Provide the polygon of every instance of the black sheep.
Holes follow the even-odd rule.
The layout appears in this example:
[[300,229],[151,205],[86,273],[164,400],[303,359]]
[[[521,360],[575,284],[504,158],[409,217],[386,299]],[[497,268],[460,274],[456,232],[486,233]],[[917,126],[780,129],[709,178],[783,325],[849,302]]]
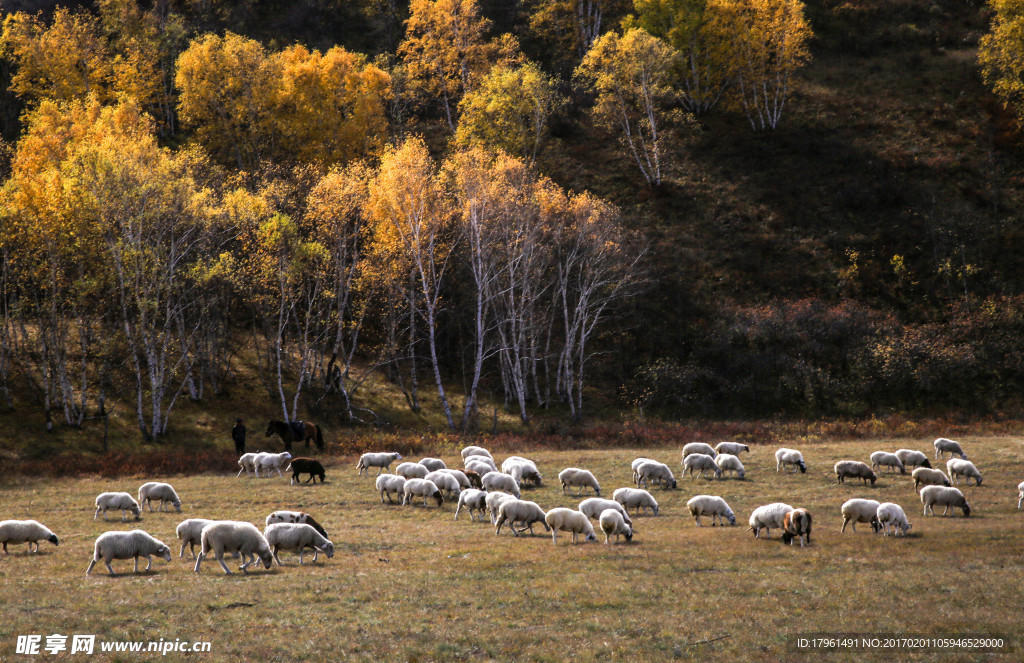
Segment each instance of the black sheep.
[[294,483],[298,481],[301,474],[310,474],[309,478],[306,483],[313,481],[315,484],[315,477],[318,475],[322,484],[325,479],[325,471],[323,466],[318,460],[302,457],[291,459],[290,469],[294,472],[290,483]]

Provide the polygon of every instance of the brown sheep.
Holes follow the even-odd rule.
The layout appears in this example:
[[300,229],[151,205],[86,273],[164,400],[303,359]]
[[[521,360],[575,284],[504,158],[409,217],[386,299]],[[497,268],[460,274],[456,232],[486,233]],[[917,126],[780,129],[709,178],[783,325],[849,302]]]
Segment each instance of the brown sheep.
[[809,544],[812,524],[812,518],[810,513],[805,509],[801,508],[797,508],[785,514],[783,518],[783,528],[782,541],[791,545],[794,538],[800,539],[801,547],[804,547],[805,543]]

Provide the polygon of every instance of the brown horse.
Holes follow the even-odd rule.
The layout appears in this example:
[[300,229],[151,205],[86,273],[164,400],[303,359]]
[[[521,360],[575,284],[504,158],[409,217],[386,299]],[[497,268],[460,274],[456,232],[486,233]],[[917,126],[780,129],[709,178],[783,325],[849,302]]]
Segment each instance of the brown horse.
[[318,450],[322,452],[324,444],[322,430],[318,425],[308,422],[303,422],[303,433],[301,434],[294,429],[290,424],[277,420],[270,420],[266,433],[266,438],[276,434],[281,438],[285,445],[286,450],[290,452],[292,447],[292,443],[298,441],[305,441],[307,450],[309,447],[310,439],[314,441]]

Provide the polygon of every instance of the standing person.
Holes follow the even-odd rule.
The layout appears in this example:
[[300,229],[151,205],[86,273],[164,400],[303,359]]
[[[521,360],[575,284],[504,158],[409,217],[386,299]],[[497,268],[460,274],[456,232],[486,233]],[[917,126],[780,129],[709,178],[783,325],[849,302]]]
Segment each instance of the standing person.
[[241,418],[238,418],[234,427],[232,428],[231,435],[235,443],[236,453],[240,456],[245,453],[246,429]]

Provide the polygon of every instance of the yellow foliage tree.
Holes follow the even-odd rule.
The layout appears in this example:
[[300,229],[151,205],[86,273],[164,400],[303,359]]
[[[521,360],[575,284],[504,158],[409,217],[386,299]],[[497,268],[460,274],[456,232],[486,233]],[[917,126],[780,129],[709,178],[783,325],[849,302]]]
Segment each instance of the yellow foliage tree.
[[518,155],[532,163],[536,158],[539,147],[547,132],[547,120],[562,102],[554,87],[553,81],[532,63],[526,63],[514,68],[496,67],[484,78],[479,87],[466,95],[460,104],[461,114],[455,142],[462,149],[479,143]]
[[1020,123],[1024,125],[1024,0],[993,0],[991,6],[994,11],[990,32],[981,39],[979,53],[979,60],[985,82],[1006,105],[1014,110]]
[[614,29],[629,10],[629,0],[537,0],[530,12],[529,24],[531,32],[546,45],[554,60],[570,64],[577,62],[590,50],[597,38],[610,29]]

